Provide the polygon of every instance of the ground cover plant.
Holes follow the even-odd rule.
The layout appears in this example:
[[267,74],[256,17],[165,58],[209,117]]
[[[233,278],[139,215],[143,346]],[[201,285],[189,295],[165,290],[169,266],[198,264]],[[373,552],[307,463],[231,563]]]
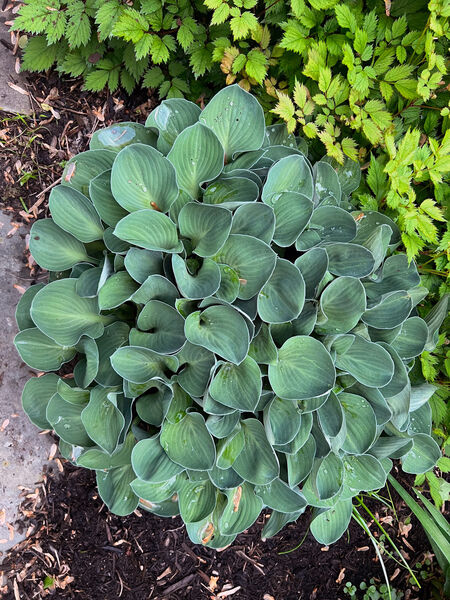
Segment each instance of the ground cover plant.
[[[150,114],[146,124],[121,123],[94,133],[89,150],[68,161],[60,185],[52,190],[49,202],[52,218],[33,223],[29,246],[36,263],[50,272],[50,283],[31,286],[16,308],[19,333],[14,341],[23,360],[34,369],[49,372],[26,383],[22,405],[35,425],[58,433],[62,454],[77,465],[96,471],[100,496],[113,513],[126,516],[140,506],[162,517],[181,514],[192,541],[220,549],[253,523],[265,506],[273,511],[262,533],[269,538],[312,506],[311,532],[322,543],[332,543],[346,531],[352,512],[352,497],[382,487],[396,457],[406,473],[427,472],[440,457],[440,449],[431,436],[431,411],[428,401],[435,388],[426,383],[412,387],[408,374],[422,350],[433,350],[447,307],[446,297],[422,319],[415,308],[427,294],[413,262],[394,252],[401,239],[396,223],[378,212],[353,210],[350,194],[359,186],[360,166],[349,160],[340,168],[327,158],[312,165],[284,126],[265,126],[263,112],[256,99],[235,84],[217,94],[204,110],[183,99],[166,100]],[[55,374],[67,362],[74,379]]]

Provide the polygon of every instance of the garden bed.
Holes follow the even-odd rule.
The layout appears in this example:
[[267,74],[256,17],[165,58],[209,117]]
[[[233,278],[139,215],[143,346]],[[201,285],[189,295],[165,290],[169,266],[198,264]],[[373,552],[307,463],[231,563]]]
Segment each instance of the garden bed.
[[[190,542],[180,518],[164,519],[139,511],[129,517],[121,518],[110,514],[99,498],[92,472],[74,468],[65,461],[63,474],[54,475],[50,473],[40,494],[27,499],[22,506],[23,527],[29,530],[29,537],[10,552],[1,567],[9,581],[2,597],[8,600],[54,597],[60,599],[99,600],[121,598],[125,600],[200,599],[231,598],[235,600],[345,600],[344,585],[349,580],[356,586],[373,578],[383,584],[382,568],[369,538],[353,520],[348,535],[330,547],[321,547],[309,533],[300,548],[288,553],[301,542],[308,528],[308,515],[301,516],[297,523],[290,524],[277,536],[264,542],[260,536],[264,514],[250,530],[239,535],[234,545],[220,552],[194,545]],[[383,505],[369,501],[370,505],[400,548],[409,564],[423,563],[429,555],[427,542],[422,529],[410,515],[404,504],[394,496],[396,516]],[[420,589],[410,587],[406,570],[402,569],[392,560],[383,556],[392,585],[405,594],[405,600],[431,600],[434,576],[429,566],[429,576]],[[376,536],[376,525],[370,528]]]

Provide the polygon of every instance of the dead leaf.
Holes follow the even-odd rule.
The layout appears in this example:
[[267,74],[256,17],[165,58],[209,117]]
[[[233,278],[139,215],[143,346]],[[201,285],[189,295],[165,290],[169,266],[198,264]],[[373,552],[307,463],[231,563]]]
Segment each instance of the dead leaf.
[[25,95],[29,96],[29,92],[15,84],[11,82],[8,82],[8,86],[12,88],[14,90],[23,95]]
[[237,586],[237,587],[227,590],[219,592],[216,597],[217,598],[219,599],[228,597],[229,596],[233,595],[239,591],[240,589],[241,591],[241,586]]
[[159,581],[164,578],[171,574],[171,572],[172,572],[170,567],[168,567],[158,576],[157,577],[157,581]]
[[411,523],[407,525],[404,523],[403,522],[399,522],[398,526],[400,535],[406,538],[407,538],[410,531],[412,527],[412,525]]
[[396,568],[393,574],[390,578],[390,581],[392,581],[399,575],[400,571],[400,569],[398,568]]
[[208,583],[210,591],[213,592],[217,589],[217,584],[219,577],[220,576],[211,576]]
[[24,287],[17,284],[13,284],[13,286],[20,294],[24,294],[26,290]]
[[340,571],[340,572],[337,579],[336,578],[336,583],[341,584],[344,579],[345,570],[347,569],[343,568]]

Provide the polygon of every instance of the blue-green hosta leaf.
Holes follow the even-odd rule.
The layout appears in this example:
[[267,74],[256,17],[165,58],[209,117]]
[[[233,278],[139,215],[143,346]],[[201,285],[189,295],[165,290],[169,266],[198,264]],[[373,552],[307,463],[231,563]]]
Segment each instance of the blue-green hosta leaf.
[[168,500],[157,503],[150,503],[144,500],[139,502],[139,507],[143,508],[148,511],[159,516],[164,517],[173,517],[179,515],[178,497],[179,496],[175,495],[168,499]]
[[322,458],[315,461],[308,482],[320,500],[329,500],[337,495],[341,491],[343,483],[343,464],[341,458],[334,453],[331,452]]
[[410,435],[421,433],[431,435],[432,427],[432,410],[430,404],[426,403],[419,408],[414,411],[410,412],[409,418],[408,433]]
[[313,230],[305,230],[300,234],[295,243],[295,246],[298,251],[304,252],[318,245],[321,241],[320,235],[317,231]]
[[[213,295],[218,289],[220,285],[220,269],[216,262],[208,258],[199,260],[194,258],[184,261],[178,254],[172,254],[172,268],[178,288],[181,293],[185,298],[193,300],[199,300]],[[194,264],[199,269],[192,275],[189,270],[190,265],[189,261]]]
[[438,445],[431,436],[420,432],[412,437],[413,445],[411,449],[402,458],[402,470],[407,473],[418,474],[425,473],[434,467],[441,456],[441,451]]
[[[76,288],[77,294],[82,297],[92,298],[97,296],[100,285],[103,269],[102,267],[92,267],[83,271],[77,279]],[[105,263],[105,272],[110,269],[110,264],[108,259]]]
[[25,412],[32,423],[41,429],[51,429],[51,426],[46,417],[46,411],[50,398],[57,392],[57,383],[59,378],[55,373],[51,373],[38,377],[33,377],[28,380],[25,385],[22,394],[22,406]]
[[269,245],[272,240],[275,228],[275,216],[272,208],[267,205],[259,203],[250,203],[241,205],[234,213],[232,223],[231,233],[246,235],[257,238]]
[[161,147],[161,152],[163,147],[168,151],[181,131],[198,121],[201,110],[196,104],[187,100],[179,98],[170,98],[161,102],[151,113],[148,117],[145,124],[147,128],[155,129],[159,132],[158,147],[160,147],[161,138],[164,143]]
[[341,187],[338,176],[336,172],[331,165],[324,161],[320,161],[315,164],[313,169],[314,181],[314,201],[317,206],[319,204],[328,197],[331,196],[339,203],[341,199]]
[[[304,412],[301,415],[300,426],[296,435],[291,441],[283,445],[273,444],[274,449],[278,452],[281,452],[287,454],[296,454],[301,447],[306,443],[310,435],[313,423],[313,414]],[[291,402],[290,400],[285,402]]]
[[261,373],[257,363],[253,358],[248,356],[238,365],[229,363],[221,365],[209,386],[209,392],[213,399],[222,404],[241,411],[254,411],[260,397],[262,388],[262,384]]
[[341,392],[338,397],[344,412],[347,430],[347,434],[342,447],[348,454],[363,454],[371,447],[376,437],[377,427],[376,419],[374,411],[368,401],[364,398],[355,394],[351,394],[346,392]]
[[210,415],[220,416],[232,414],[236,410],[226,406],[218,402],[212,398],[208,392],[202,400],[196,399],[203,408],[204,412]]
[[311,522],[311,532],[316,540],[322,544],[329,545],[337,541],[344,533],[347,529],[351,518],[352,510],[352,502],[350,498],[349,500],[340,500],[332,507],[326,510],[320,509]]
[[99,495],[110,511],[114,514],[121,516],[125,516],[134,512],[138,505],[139,501],[138,497],[133,493],[130,483],[136,478],[131,465],[124,466],[112,469],[107,472],[97,471],[96,478]]
[[52,271],[61,271],[72,268],[75,264],[89,260],[85,247],[79,240],[56,225],[52,219],[42,219],[35,222],[32,226],[30,234],[30,251],[37,264],[43,268]]
[[65,363],[71,360],[76,355],[76,349],[72,346],[62,346],[44,334],[36,327],[32,327],[21,331],[15,336],[14,341],[15,346],[20,356],[25,363],[32,368],[41,371],[56,371]]
[[245,442],[245,437],[244,430],[239,427],[224,439],[220,440],[217,446],[217,454],[216,465],[218,468],[226,470],[232,467],[233,464],[240,454],[243,449]]
[[236,427],[240,417],[240,412],[236,410],[230,414],[221,416],[215,415],[211,415],[207,418],[206,423],[208,430],[214,437],[218,439],[222,439],[227,437],[233,432]]
[[410,393],[410,410],[414,411],[421,407],[423,404],[427,403],[436,391],[438,387],[425,383],[418,385],[412,385]]
[[263,146],[264,148],[270,146],[276,145],[280,145],[285,146],[291,148],[297,148],[296,139],[294,135],[289,133],[285,124],[273,124],[267,127],[266,126]]
[[257,519],[263,507],[263,502],[255,493],[252,486],[245,482],[236,488],[232,489],[226,491],[227,501],[219,521],[219,526],[222,533],[229,535],[237,534],[249,528]]
[[32,301],[39,290],[45,286],[42,282],[38,284],[32,285],[22,294],[16,307],[15,316],[16,321],[19,331],[35,327],[35,325],[30,315]]
[[134,293],[139,288],[139,284],[130,277],[126,271],[119,271],[109,277],[99,291],[98,300],[100,310],[106,310],[115,308],[129,300]]
[[312,248],[297,258],[294,264],[301,272],[305,282],[305,294],[307,299],[315,299],[317,296],[317,290],[328,269],[328,256],[324,248]]
[[135,211],[128,215],[118,222],[114,230],[114,235],[119,238],[137,246],[150,250],[161,251],[169,253],[181,252],[183,248],[181,241],[179,241],[175,224],[169,217],[162,213],[155,210],[144,209]]
[[220,494],[217,498],[216,506],[213,512],[204,519],[195,523],[186,523],[186,529],[190,539],[193,543],[205,545],[214,548],[224,548],[232,543],[236,536],[234,535],[226,535],[222,534],[219,524],[226,503],[226,499],[224,495]]
[[355,220],[349,212],[338,207],[332,206],[319,206],[313,213],[309,224],[309,228],[317,232],[322,242],[350,242],[356,236],[357,226]]
[[77,404],[64,400],[59,393],[55,393],[51,398],[48,403],[46,411],[46,419],[51,425],[57,435],[66,442],[74,445],[87,447],[93,444],[84,427],[81,418],[81,414],[87,403],[79,403]]
[[226,302],[233,303],[237,298],[240,287],[239,277],[236,271],[227,265],[222,264],[218,264],[220,272],[220,285],[218,289],[215,293],[216,297]]
[[276,396],[264,407],[264,423],[267,437],[271,445],[283,445],[287,444],[293,440],[300,430],[302,418],[301,412],[296,402],[291,400],[284,400]]
[[344,485],[353,496],[364,490],[365,491],[377,490],[383,488],[386,482],[386,473],[378,459],[367,454],[361,455],[344,455],[342,459],[344,467]]
[[279,464],[275,453],[268,441],[262,423],[256,419],[251,418],[241,421],[242,430],[244,435],[244,445],[241,451],[233,463],[233,469],[245,480],[256,485],[265,485],[269,483],[279,475]]
[[279,397],[287,399],[303,399],[326,394],[333,388],[335,381],[335,369],[330,355],[321,342],[313,338],[305,336],[294,336],[285,342],[278,352],[278,358],[277,362],[269,365],[269,380],[274,391]]
[[310,473],[314,463],[316,448],[316,443],[313,436],[310,434],[306,441],[295,454],[287,454],[286,456],[288,477],[289,486],[294,487],[302,482]]
[[223,245],[228,237],[231,227],[232,217],[230,211],[219,206],[215,206],[190,202],[183,207],[180,212],[178,218],[178,225],[182,236],[190,239],[193,245],[193,252],[199,256],[204,257],[209,257],[215,255]]
[[369,450],[370,454],[376,457],[380,461],[388,457],[393,458],[400,458],[406,455],[413,446],[413,440],[407,437],[387,436],[381,436]]
[[173,395],[172,389],[167,385],[162,382],[154,381],[152,387],[150,387],[144,395],[140,396],[136,402],[136,411],[139,417],[144,421],[156,427],[160,427],[168,411]]
[[116,393],[110,389],[97,386],[91,390],[89,403],[83,410],[81,414],[81,420],[89,437],[99,446],[111,455],[117,447],[121,433],[125,424],[125,420],[121,412],[117,407]]
[[112,167],[111,180],[111,190],[116,201],[129,212],[138,211],[142,209],[152,209],[158,211],[167,212],[178,195],[178,188],[175,170],[172,164],[159,152],[153,147],[143,144],[133,144],[120,151]]
[[412,302],[410,297],[406,291],[396,291],[386,295],[382,298],[380,303],[369,309],[362,315],[362,321],[373,328],[380,329],[392,329],[400,325],[406,320],[412,309]]
[[179,292],[173,283],[165,277],[161,275],[156,274],[154,275],[149,275],[138,290],[132,295],[131,300],[138,304],[145,304],[151,300],[158,300],[170,305],[173,306],[179,297]]
[[99,366],[99,353],[96,341],[91,338],[83,336],[77,345],[77,350],[82,354],[74,368],[74,376],[76,384],[80,387],[87,388],[93,381],[97,374]]
[[400,331],[391,344],[393,348],[403,360],[408,360],[420,355],[425,348],[428,332],[427,325],[420,317],[414,316],[405,320],[402,325]]
[[200,346],[194,345],[187,341],[177,355],[179,362],[179,372],[177,375],[177,380],[180,386],[189,394],[194,397],[201,397],[205,393],[209,379],[211,370],[215,363],[215,358],[213,353]]
[[374,230],[380,225],[385,224],[389,226],[391,230],[391,236],[389,241],[389,245],[392,249],[397,246],[401,240],[400,232],[398,226],[386,215],[377,211],[365,211],[361,212],[359,211],[353,214],[358,217],[358,232],[354,242],[358,243],[362,243],[358,240],[364,240],[368,239]]
[[316,331],[322,334],[346,333],[355,327],[366,309],[366,298],[364,288],[360,280],[353,277],[344,276],[346,277],[339,277],[330,283],[323,292],[320,298],[320,312],[318,316],[316,327]]
[[303,194],[292,191],[286,191],[272,197],[273,203],[273,209],[276,220],[276,224],[275,231],[273,236],[275,243],[282,247],[286,247],[292,245],[305,228],[310,220],[313,210],[313,204],[311,200]]
[[121,205],[116,202],[111,190],[111,170],[107,170],[96,176],[89,184],[89,194],[93,204],[98,214],[107,225],[114,227],[118,221],[129,213]]
[[448,305],[450,294],[445,294],[441,299],[427,314],[424,319],[428,328],[428,336],[425,348],[426,351],[431,351],[436,347],[438,340],[440,326],[448,314]]
[[269,326],[265,323],[262,323],[258,333],[253,339],[250,345],[249,354],[258,364],[269,364],[277,360],[278,353],[277,348],[272,338]]
[[321,159],[321,162],[325,162],[331,165],[336,172],[341,186],[342,194],[348,195],[359,187],[361,177],[361,169],[359,163],[350,159],[351,158],[346,157],[343,164],[338,163],[335,159],[327,155]]
[[161,432],[161,443],[169,458],[173,461],[187,469],[197,470],[201,471],[211,469],[215,463],[216,453],[214,442],[205,424],[203,416],[200,413],[192,412],[186,414],[181,420],[175,423],[166,422],[163,426]]
[[204,310],[191,313],[185,321],[185,334],[188,341],[195,345],[201,346],[217,354],[226,360],[238,365],[243,361],[247,354],[249,347],[249,334],[245,319],[234,308],[227,306],[210,306]]
[[60,227],[75,237],[82,242],[86,243],[103,238],[103,229],[99,215],[92,204],[89,199],[76,189],[67,186],[59,185],[54,188],[51,192],[49,200],[49,206],[54,222]]
[[353,243],[334,242],[325,245],[324,247],[327,252],[329,261],[328,269],[332,274],[340,276],[348,276],[362,278],[368,275],[372,272],[374,265],[374,258],[371,252],[364,247]]
[[132,346],[124,346],[117,349],[111,356],[110,360],[115,371],[122,377],[133,383],[146,383],[155,378],[160,378],[167,381],[165,370],[176,371],[178,367],[178,361],[176,357],[172,356],[163,356],[147,348]]
[[134,493],[138,496],[140,501],[144,500],[148,503],[158,503],[170,498],[175,494],[176,494],[180,484],[177,477],[174,477],[162,483],[150,483],[137,478],[131,482],[131,487]]
[[292,513],[282,513],[277,511],[273,511],[264,526],[261,533],[262,541],[265,541],[266,539],[274,536],[281,531],[286,524],[296,521],[300,515],[304,512],[304,508],[303,510]]
[[152,483],[162,483],[167,481],[174,477],[183,471],[183,467],[175,463],[168,457],[160,443],[159,436],[140,440],[134,447],[131,456],[131,463],[134,471],[141,480]]
[[343,371],[348,373],[354,377],[357,381],[369,387],[381,388],[387,385],[392,380],[394,373],[394,363],[389,353],[380,344],[367,341],[364,337],[349,335],[338,336],[333,342],[332,347],[336,352],[336,367]]
[[283,513],[292,513],[303,510],[307,504],[303,495],[296,490],[291,489],[285,482],[278,478],[276,478],[269,484],[255,487],[255,493],[260,496],[266,506]]
[[91,150],[80,153],[68,161],[65,166],[62,177],[62,184],[76,189],[86,196],[89,196],[89,185],[92,179],[104,171],[111,169],[113,163],[117,155],[115,152],[103,149]]
[[196,200],[199,196],[201,184],[214,179],[221,173],[224,163],[224,149],[218,138],[210,128],[199,122],[183,130],[177,137],[167,157],[174,166],[179,187]]
[[[383,386],[376,386],[381,388],[380,390],[384,397],[389,399],[405,390],[406,387],[409,387],[409,377],[405,365],[395,350],[387,344],[383,342],[379,342],[379,344],[390,356],[394,366],[393,376],[387,385]],[[409,400],[409,389],[407,396]]]
[[234,210],[242,205],[253,204],[257,199],[259,195],[259,188],[256,182],[248,178],[240,177],[228,177],[222,176],[213,182],[206,188],[202,199],[204,204],[209,205],[219,205],[230,210]]
[[262,193],[262,201],[274,207],[282,193],[287,192],[296,192],[302,194],[312,200],[313,196],[313,180],[311,171],[306,159],[300,155],[294,155],[283,158],[273,165],[269,171]]
[[413,261],[409,262],[405,254],[397,254],[387,258],[383,265],[382,271],[380,276],[377,280],[373,281],[368,280],[363,283],[369,300],[375,303],[379,302],[382,296],[393,291],[400,290],[409,290],[419,285],[420,279],[415,263]]
[[222,490],[235,488],[243,482],[243,479],[231,468],[225,469],[221,469],[215,466],[208,473],[209,476],[213,484]]
[[158,353],[167,354],[180,350],[185,342],[184,327],[184,319],[175,308],[163,302],[156,300],[150,300],[144,307],[140,313],[137,320],[137,325],[142,331],[149,332],[146,338],[146,342],[145,347]]
[[104,232],[103,241],[107,249],[111,252],[115,254],[125,254],[130,248],[130,243],[121,239],[114,234],[114,228],[109,226]]
[[76,405],[83,405],[87,404],[89,400],[90,394],[89,390],[85,390],[78,387],[74,387],[67,382],[67,380],[59,379],[57,383],[57,391],[63,400]]
[[200,115],[199,120],[211,129],[216,135],[222,144],[228,163],[236,152],[240,152],[258,150],[262,146],[265,133],[265,126],[263,110],[257,99],[236,84],[225,88],[215,95]]
[[374,261],[373,272],[377,271],[385,259],[392,233],[391,228],[386,224],[381,224],[374,229],[365,239],[361,235],[356,237],[352,242],[366,247],[372,254]]
[[344,437],[346,430],[346,426],[344,413],[340,402],[336,395],[332,391],[326,401],[317,411],[319,423],[323,433],[328,439],[335,438],[343,432]]
[[241,286],[238,297],[243,300],[248,300],[254,297],[261,289],[267,281],[272,273],[276,262],[276,254],[269,246],[260,240],[246,235],[236,234],[231,234],[220,251],[214,258],[216,262],[226,264],[233,268],[238,274]]
[[140,284],[143,284],[150,275],[163,275],[163,267],[162,254],[159,252],[133,247],[126,253],[124,264],[125,268],[131,277]]
[[258,294],[258,314],[263,321],[270,323],[283,323],[297,318],[303,309],[305,297],[305,284],[300,270],[288,260],[277,258],[274,270],[266,283]]
[[105,149],[118,152],[123,148],[131,144],[140,143],[146,144],[152,146],[156,146],[157,136],[155,132],[141,124],[133,122],[121,122],[102,129],[98,129],[92,136],[89,146],[91,150],[101,149]]
[[134,434],[130,432],[124,440],[111,455],[100,449],[99,447],[95,446],[83,451],[80,455],[72,457],[74,461],[78,465],[89,469],[98,470],[107,470],[121,466],[129,465],[131,460],[131,453],[136,441]]
[[103,335],[96,340],[99,354],[99,364],[98,371],[95,377],[96,382],[105,387],[109,387],[121,384],[122,379],[114,370],[111,365],[110,360],[111,355],[120,347],[128,343],[129,327],[126,323],[117,321],[105,327]]
[[111,318],[99,315],[98,302],[93,298],[82,298],[76,294],[76,279],[63,279],[51,282],[38,292],[33,300],[31,310],[31,317],[42,332],[53,339],[59,344],[65,346],[71,346],[76,345],[83,334],[94,339],[103,335],[104,326],[110,322]]
[[178,498],[180,514],[185,523],[196,522],[200,521],[208,516],[215,509],[217,491],[209,479],[205,481],[194,481],[184,480],[178,488]]
[[346,390],[349,392],[364,397],[372,407],[374,411],[378,426],[386,424],[392,417],[392,412],[386,400],[382,394],[381,391],[375,388],[369,388],[357,382]]

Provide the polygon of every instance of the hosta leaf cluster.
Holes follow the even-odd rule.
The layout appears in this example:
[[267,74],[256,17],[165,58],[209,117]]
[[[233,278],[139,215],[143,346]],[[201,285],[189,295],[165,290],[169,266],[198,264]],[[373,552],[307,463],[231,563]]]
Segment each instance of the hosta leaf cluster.
[[[439,325],[446,313],[446,299],[422,320],[414,308],[426,296],[414,263],[395,251],[400,241],[399,228],[387,217],[373,211],[353,211],[350,194],[359,185],[360,166],[348,160],[342,168],[327,158],[312,165],[284,126],[265,126],[263,112],[256,99],[235,84],[217,94],[203,110],[183,99],[166,100],[150,114],[145,126],[124,122],[94,133],[89,150],[70,160],[49,201],[52,218],[34,223],[29,247],[37,263],[50,271],[50,283],[32,286],[18,303],[16,347],[31,368],[49,373],[30,379],[23,392],[23,407],[35,425],[58,433],[62,453],[76,464],[96,471],[100,496],[112,512],[125,516],[140,506],[160,516],[181,515],[193,542],[223,548],[255,521],[263,508],[272,510],[262,534],[268,538],[312,506],[311,530],[320,543],[332,543],[347,529],[354,495],[383,487],[393,459],[400,458],[405,472],[418,473],[430,470],[441,454],[431,435],[430,384],[411,387],[409,372],[421,352],[435,347]],[[73,379],[54,373],[72,360]]]

